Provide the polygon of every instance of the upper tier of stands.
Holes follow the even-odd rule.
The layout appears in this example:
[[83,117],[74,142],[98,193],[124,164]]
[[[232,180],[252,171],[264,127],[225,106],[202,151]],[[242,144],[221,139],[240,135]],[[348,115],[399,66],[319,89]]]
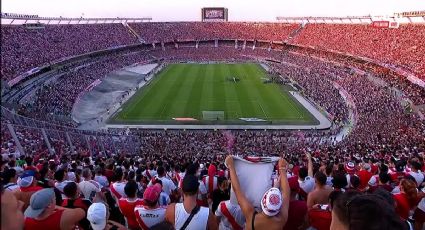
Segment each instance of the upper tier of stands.
[[129,44],[137,42],[136,38],[128,32],[126,28],[121,24],[89,24],[85,25],[45,25],[45,29],[27,29],[22,26],[1,26],[1,42],[2,46],[1,53],[1,73],[2,79],[9,80],[21,73],[56,60],[62,58],[103,49],[116,46]]
[[283,41],[289,36],[291,32],[298,28],[299,24],[264,23],[238,23],[234,22],[226,23],[213,23],[191,22],[174,22],[172,23],[130,23],[129,25],[137,31],[146,42],[182,40],[203,39],[239,39]]
[[398,29],[388,28],[377,28],[369,25],[337,24],[307,24],[303,30],[295,39],[295,43],[305,45],[319,47],[349,53],[356,55],[373,59],[387,63],[391,63],[403,66],[420,75],[424,78],[425,74],[425,25],[400,25]]
[[[128,24],[140,35],[141,40],[145,42],[202,39],[249,39],[283,41],[295,34],[293,42],[297,44],[322,47],[366,57],[385,62],[403,66],[415,72],[423,79],[425,74],[425,32],[425,25],[402,25],[396,29],[388,29],[376,28],[366,25],[314,24],[309,24],[297,33],[292,33],[300,28],[300,24],[264,23],[238,23],[234,22],[224,23],[177,22],[171,23],[132,23]],[[108,24],[46,25],[44,29],[27,29],[23,26],[1,26],[1,42],[2,46],[1,53],[1,79],[10,80],[18,75],[35,67],[44,65],[61,58],[116,46],[137,43],[137,38],[122,24]]]

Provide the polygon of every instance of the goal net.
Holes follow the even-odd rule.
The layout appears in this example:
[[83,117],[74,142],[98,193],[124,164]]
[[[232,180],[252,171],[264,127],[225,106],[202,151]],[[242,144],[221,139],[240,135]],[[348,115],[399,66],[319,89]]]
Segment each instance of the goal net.
[[224,120],[224,111],[202,111],[203,120]]

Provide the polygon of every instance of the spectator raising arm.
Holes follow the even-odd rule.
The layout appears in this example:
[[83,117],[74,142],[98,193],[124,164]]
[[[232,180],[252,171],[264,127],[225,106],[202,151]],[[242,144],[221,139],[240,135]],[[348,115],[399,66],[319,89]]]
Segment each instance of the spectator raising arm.
[[288,163],[285,159],[281,158],[278,163],[280,176],[280,183],[283,201],[283,203],[280,211],[280,215],[282,219],[283,225],[283,227],[286,223],[288,218],[288,214],[290,197],[290,189],[287,177],[287,167]]
[[232,188],[235,194],[239,204],[246,219],[246,223],[251,223],[254,212],[254,208],[250,203],[243,192],[240,186],[240,184],[237,175],[235,171],[233,157],[230,155],[226,157],[225,162],[229,170],[230,177]]

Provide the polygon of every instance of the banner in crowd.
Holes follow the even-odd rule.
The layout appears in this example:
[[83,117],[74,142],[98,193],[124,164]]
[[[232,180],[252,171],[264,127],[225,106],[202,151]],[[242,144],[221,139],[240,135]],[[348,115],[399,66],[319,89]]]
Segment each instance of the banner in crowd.
[[388,21],[373,21],[371,25],[374,27],[379,28],[388,28],[390,24],[390,22]]
[[[260,204],[262,197],[266,191],[272,187],[273,181],[273,177],[274,166],[279,159],[278,157],[250,157],[242,158],[237,156],[233,156],[234,160],[235,171],[238,177],[240,184],[242,190],[247,198],[253,206],[259,209],[261,208],[261,204]],[[230,201],[237,202],[236,195],[235,196],[233,189],[231,189]],[[255,176],[253,176],[252,172],[255,172]]]

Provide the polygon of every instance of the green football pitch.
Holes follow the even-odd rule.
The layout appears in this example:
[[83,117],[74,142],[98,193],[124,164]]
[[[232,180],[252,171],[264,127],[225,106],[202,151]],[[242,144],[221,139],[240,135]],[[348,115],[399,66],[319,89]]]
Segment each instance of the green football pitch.
[[[148,85],[142,88],[124,104],[120,112],[111,119],[111,123],[174,123],[173,118],[192,118],[196,119],[195,123],[243,123],[239,118],[258,118],[274,124],[318,124],[317,120],[287,91],[291,87],[270,83],[265,83],[269,74],[258,64],[249,63],[237,64],[226,64],[170,64],[158,73]],[[218,111],[217,120],[208,122],[208,114],[215,113],[210,111]]]

